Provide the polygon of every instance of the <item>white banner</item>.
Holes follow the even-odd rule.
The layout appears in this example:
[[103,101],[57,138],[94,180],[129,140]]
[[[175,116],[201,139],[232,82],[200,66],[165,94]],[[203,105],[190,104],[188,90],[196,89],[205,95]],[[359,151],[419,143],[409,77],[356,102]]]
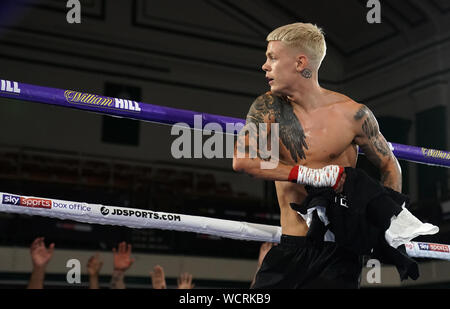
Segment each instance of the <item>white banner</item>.
[[0,212],[5,212],[48,217],[71,220],[80,222],[97,224],[126,226],[132,228],[151,228],[191,232],[214,235],[227,238],[247,240],[274,242],[279,242],[281,237],[281,227],[250,223],[187,215],[151,211],[145,210],[68,201],[46,198],[22,196],[8,193],[0,193]]
[[[235,239],[279,243],[281,236],[281,227],[275,226],[195,216],[120,207],[69,201],[46,198],[23,196],[0,192],[0,212],[4,212],[49,217],[94,224],[117,225],[133,228],[151,228],[199,233]],[[417,257],[450,260],[450,245],[420,242],[411,242],[405,245],[407,254],[412,257]]]

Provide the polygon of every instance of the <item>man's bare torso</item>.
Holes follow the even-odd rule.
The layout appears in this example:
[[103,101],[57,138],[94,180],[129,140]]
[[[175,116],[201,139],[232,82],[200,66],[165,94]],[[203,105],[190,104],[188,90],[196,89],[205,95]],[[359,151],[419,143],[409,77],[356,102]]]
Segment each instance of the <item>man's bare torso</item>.
[[[288,104],[292,107],[284,113],[292,112],[296,118],[281,117],[279,122],[280,128],[280,162],[292,165],[302,165],[312,168],[321,168],[327,165],[335,165],[356,167],[357,157],[357,147],[354,143],[355,133],[352,121],[353,115],[351,111],[355,110],[358,104],[347,97],[334,92],[328,91],[320,100],[320,107],[307,113],[298,106],[285,100],[282,104]],[[306,235],[308,228],[302,217],[289,207],[291,202],[301,203],[307,194],[302,185],[286,182],[275,182],[281,216],[282,233],[287,235],[302,236]],[[299,138],[289,138],[290,134]],[[299,150],[295,153],[292,148]],[[291,124],[297,122],[295,126]]]

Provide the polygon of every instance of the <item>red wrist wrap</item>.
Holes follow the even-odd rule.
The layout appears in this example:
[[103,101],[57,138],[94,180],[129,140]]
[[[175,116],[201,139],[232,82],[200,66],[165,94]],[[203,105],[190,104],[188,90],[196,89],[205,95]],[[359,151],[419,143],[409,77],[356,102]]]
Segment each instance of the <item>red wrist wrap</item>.
[[332,190],[336,190],[339,183],[342,177],[344,170],[344,169],[341,165],[339,168],[339,172],[338,176],[336,180],[336,182],[332,188],[334,189]]
[[289,175],[288,180],[289,181],[295,183],[297,183],[298,176],[299,170],[299,166],[296,166],[292,168]]

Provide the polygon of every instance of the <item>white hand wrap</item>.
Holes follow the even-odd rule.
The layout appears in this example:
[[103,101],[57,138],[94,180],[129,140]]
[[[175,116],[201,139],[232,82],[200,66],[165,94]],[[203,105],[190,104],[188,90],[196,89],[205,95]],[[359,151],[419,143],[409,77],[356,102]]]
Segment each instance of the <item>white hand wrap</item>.
[[295,177],[298,184],[309,185],[315,187],[333,187],[333,188],[337,185],[344,170],[342,167],[335,165],[330,165],[320,169],[313,169],[303,166],[298,166],[298,172],[296,176],[295,174],[297,171],[293,169],[291,173],[290,179],[294,181]]

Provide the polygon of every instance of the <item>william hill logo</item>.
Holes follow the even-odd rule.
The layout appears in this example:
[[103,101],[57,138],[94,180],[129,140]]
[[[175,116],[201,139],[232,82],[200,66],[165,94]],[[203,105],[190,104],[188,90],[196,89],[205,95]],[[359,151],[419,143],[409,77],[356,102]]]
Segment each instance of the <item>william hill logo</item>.
[[20,94],[21,92],[21,88],[20,90],[18,82],[13,82],[6,80],[0,80],[0,91],[3,92],[11,93],[16,94]]
[[445,151],[437,150],[432,149],[422,148],[422,154],[427,157],[439,158],[441,159],[450,160],[450,153]]
[[68,90],[67,89],[64,93],[67,103],[80,104],[94,107],[110,109],[116,109],[125,111],[140,112],[141,110],[139,103],[135,101],[113,98],[106,97],[85,93]]

